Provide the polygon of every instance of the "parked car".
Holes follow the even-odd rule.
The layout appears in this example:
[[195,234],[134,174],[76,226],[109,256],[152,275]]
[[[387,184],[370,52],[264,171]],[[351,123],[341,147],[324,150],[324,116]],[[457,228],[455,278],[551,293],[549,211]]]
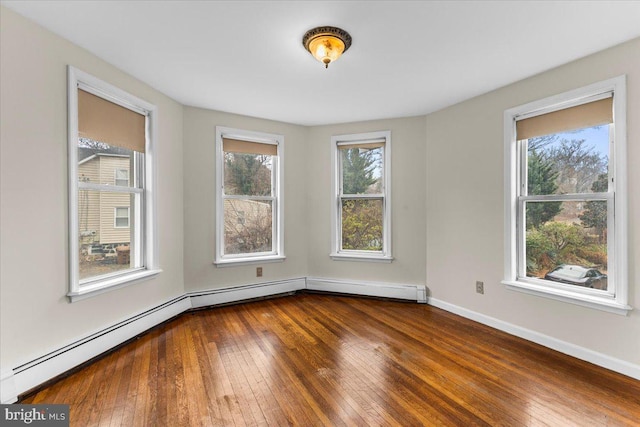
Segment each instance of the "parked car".
[[562,265],[546,274],[544,278],[548,280],[586,287],[607,290],[607,275],[594,268],[588,268],[577,265]]

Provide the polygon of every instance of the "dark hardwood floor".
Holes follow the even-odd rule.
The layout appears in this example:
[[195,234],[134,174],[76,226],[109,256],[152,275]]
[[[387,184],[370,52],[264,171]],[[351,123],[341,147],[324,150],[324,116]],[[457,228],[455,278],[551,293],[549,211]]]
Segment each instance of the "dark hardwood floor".
[[549,426],[638,426],[640,421],[640,382],[545,348],[426,305],[369,299],[309,294],[297,295],[188,313],[153,330],[94,363],[22,400],[22,403],[70,403],[71,426],[182,426],[237,425],[302,426],[381,425],[420,426],[424,425]]

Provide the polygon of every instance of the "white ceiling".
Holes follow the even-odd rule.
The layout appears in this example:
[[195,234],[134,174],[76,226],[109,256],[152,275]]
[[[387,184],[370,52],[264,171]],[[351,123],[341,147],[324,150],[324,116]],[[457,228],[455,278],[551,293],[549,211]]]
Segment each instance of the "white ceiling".
[[[3,5],[31,19],[184,104],[305,125],[314,125],[426,114],[636,37],[640,37],[640,1],[349,1],[331,2],[309,1],[54,1],[1,1]],[[302,47],[301,38],[307,30],[320,25],[339,26],[353,36],[353,44],[343,57],[326,69]]]

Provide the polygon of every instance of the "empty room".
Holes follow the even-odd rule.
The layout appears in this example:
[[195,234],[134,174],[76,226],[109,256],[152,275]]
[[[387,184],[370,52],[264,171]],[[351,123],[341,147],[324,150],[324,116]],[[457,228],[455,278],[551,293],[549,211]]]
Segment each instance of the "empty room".
[[0,425],[145,426],[394,426],[469,425],[636,426],[640,423],[640,19],[640,1],[0,1]]

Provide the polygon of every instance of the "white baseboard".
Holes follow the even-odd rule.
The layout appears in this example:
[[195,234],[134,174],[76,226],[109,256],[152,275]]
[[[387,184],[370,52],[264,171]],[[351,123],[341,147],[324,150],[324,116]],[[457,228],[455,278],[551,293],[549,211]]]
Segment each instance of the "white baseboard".
[[13,403],[17,401],[18,394],[15,387],[14,375],[12,370],[1,371],[0,378],[0,403],[5,404]]
[[310,277],[306,279],[306,288],[310,290],[369,296],[409,300],[416,301],[420,303],[427,303],[425,285],[413,285],[392,283],[388,283],[357,281],[350,281],[333,279],[315,278]]
[[512,324],[444,301],[429,297],[428,304],[441,309],[486,325],[524,339],[541,345],[571,356],[594,364],[636,379],[640,380],[640,365],[634,364],[573,344]]
[[0,377],[0,399],[3,404],[16,402],[19,395],[89,360],[171,318],[191,308],[198,308],[293,292],[305,289],[320,291],[410,300],[422,303],[426,302],[434,306],[561,352],[640,380],[640,366],[627,362],[581,347],[439,300],[432,298],[426,299],[426,286],[389,283],[381,283],[318,278],[296,278],[287,280],[259,283],[248,285],[190,292],[161,305],[136,315],[84,338],[11,369],[2,370]]
[[168,302],[134,316],[35,359],[2,373],[1,391],[2,403],[14,403],[19,395],[101,354],[167,320],[191,308],[190,299],[183,295]]
[[199,291],[190,292],[186,294],[191,299],[191,308],[197,308],[210,306],[270,296],[292,292],[299,290],[305,289],[305,278],[298,278],[285,280],[230,287]]

